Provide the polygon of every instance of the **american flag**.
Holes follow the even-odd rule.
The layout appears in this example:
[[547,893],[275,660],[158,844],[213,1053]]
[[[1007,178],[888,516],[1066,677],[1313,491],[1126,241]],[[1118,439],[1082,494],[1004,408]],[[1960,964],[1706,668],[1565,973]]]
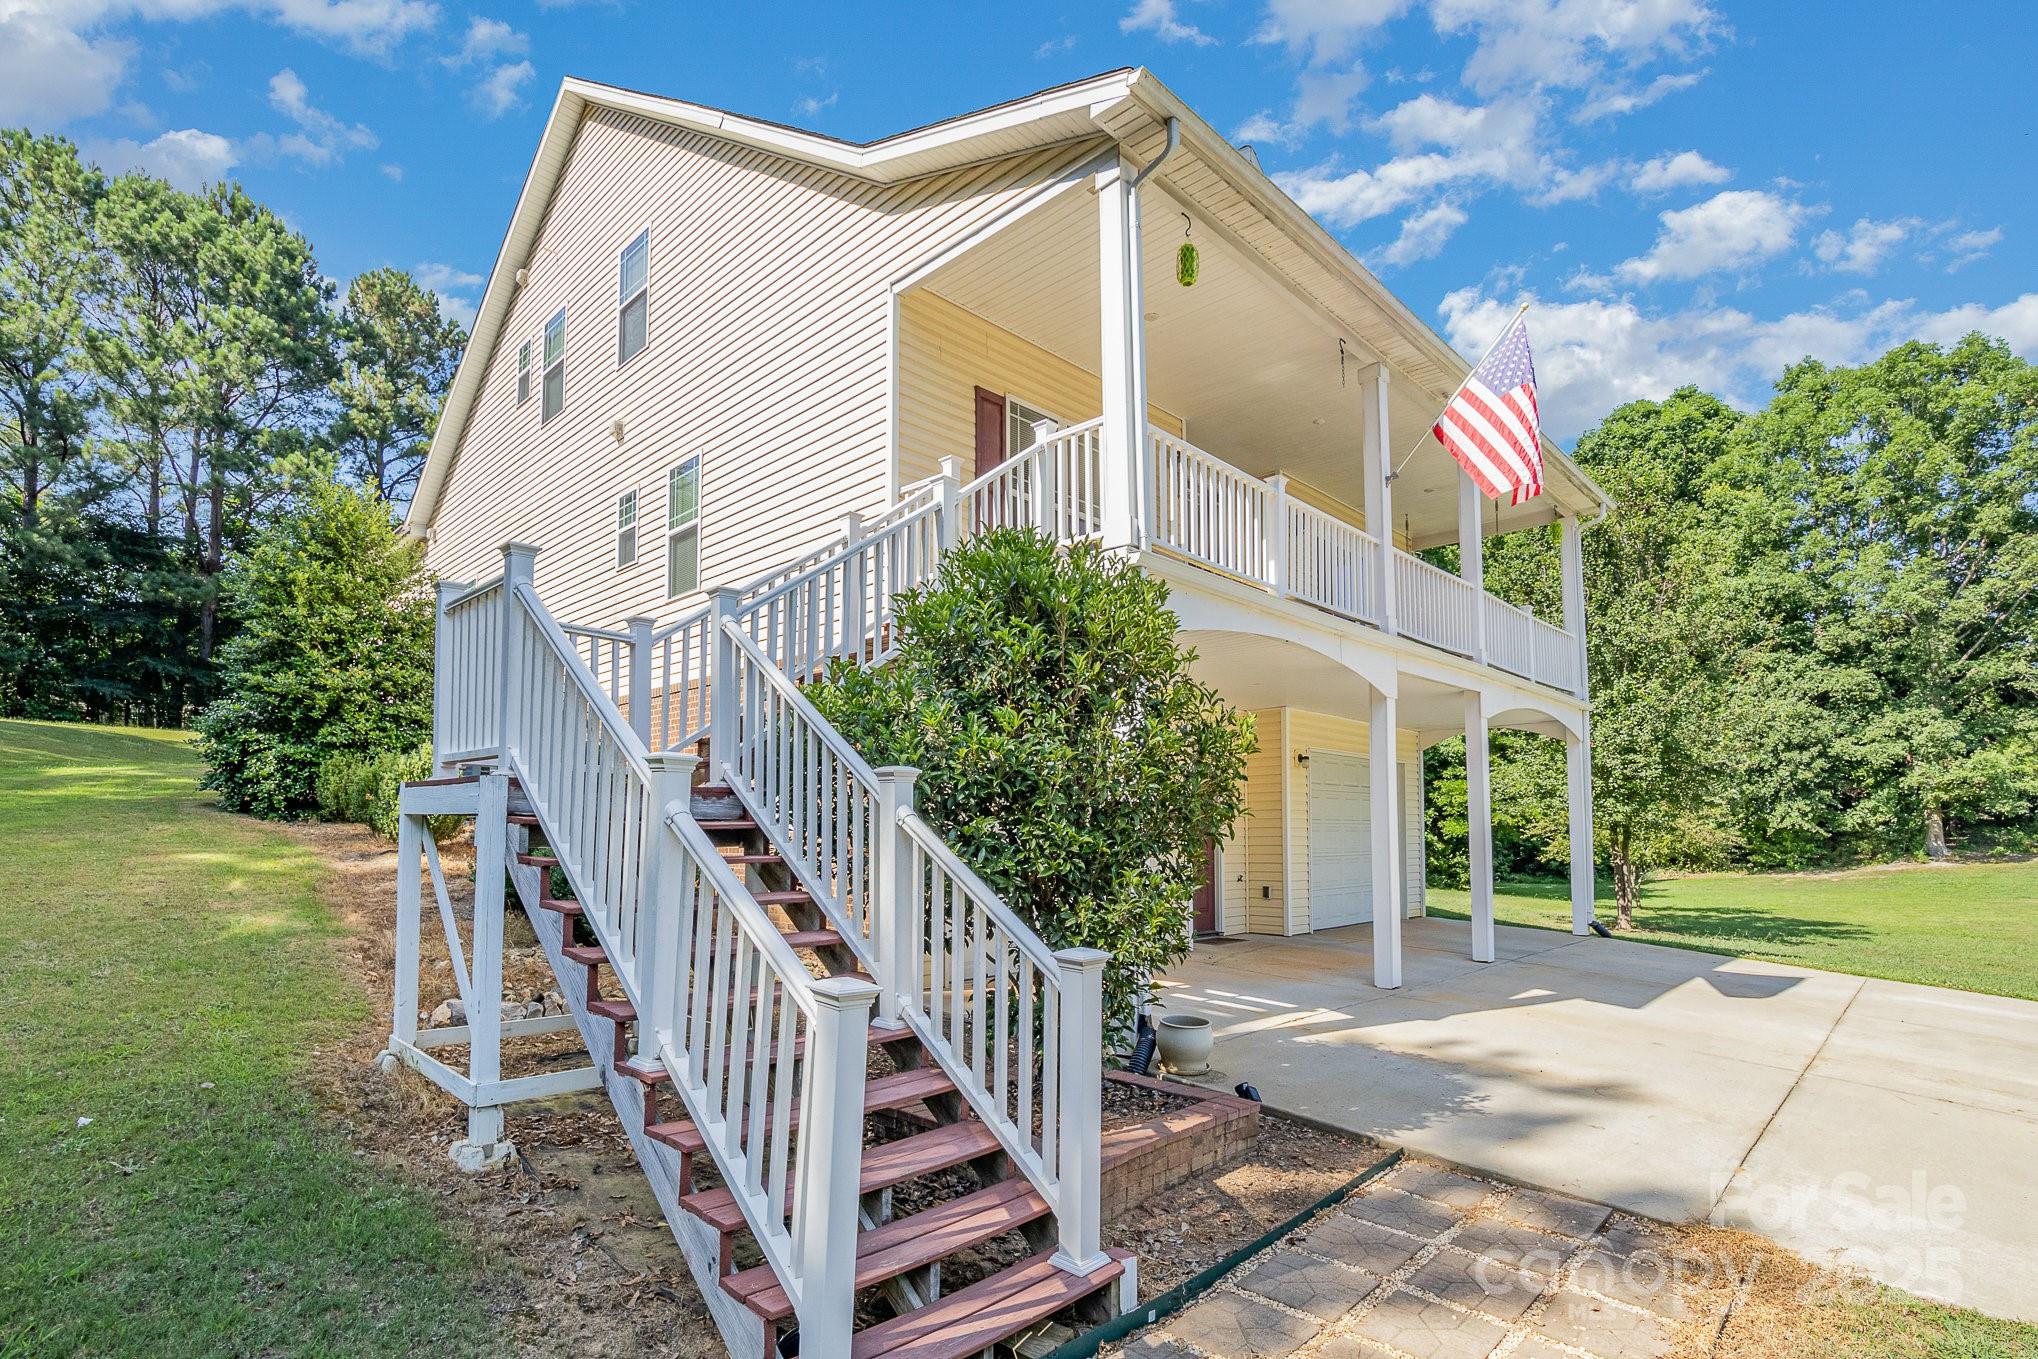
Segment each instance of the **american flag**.
[[1466,380],[1433,427],[1433,433],[1489,498],[1498,499],[1505,491],[1515,506],[1541,493],[1543,469],[1534,370],[1523,312],[1518,312],[1510,326]]

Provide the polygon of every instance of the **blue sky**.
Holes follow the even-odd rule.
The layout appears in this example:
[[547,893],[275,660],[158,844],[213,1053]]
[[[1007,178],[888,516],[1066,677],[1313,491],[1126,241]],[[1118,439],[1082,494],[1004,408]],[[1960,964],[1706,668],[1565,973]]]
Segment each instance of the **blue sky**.
[[438,0],[0,0],[0,121],[70,134],[110,171],[142,165],[186,184],[234,175],[307,234],[336,281],[384,263],[416,269],[456,314],[472,312],[560,77],[577,74],[866,139],[1121,65],[1146,64],[1219,129],[1253,146],[1263,165],[1446,337],[1470,354],[1483,348],[1515,299],[1534,298],[1531,322],[1551,432],[1566,440],[1618,402],[1694,381],[1743,405],[1760,403],[1781,365],[1807,354],[1853,363],[1905,338],[1949,339],[1978,326],[2038,359],[2038,194],[2033,193],[2038,15],[2026,4],[1740,4],[1709,0],[1124,0],[1091,8],[929,5],[738,8],[624,2],[466,5]]

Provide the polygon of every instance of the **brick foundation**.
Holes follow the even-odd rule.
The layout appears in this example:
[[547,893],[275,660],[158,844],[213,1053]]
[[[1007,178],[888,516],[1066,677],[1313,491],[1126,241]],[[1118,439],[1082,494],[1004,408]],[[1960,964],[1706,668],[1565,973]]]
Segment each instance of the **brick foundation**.
[[1241,1156],[1258,1137],[1260,1105],[1249,1100],[1119,1072],[1109,1072],[1106,1079],[1162,1092],[1186,1101],[1181,1108],[1148,1121],[1106,1132],[1102,1145],[1101,1214],[1107,1223],[1153,1195]]

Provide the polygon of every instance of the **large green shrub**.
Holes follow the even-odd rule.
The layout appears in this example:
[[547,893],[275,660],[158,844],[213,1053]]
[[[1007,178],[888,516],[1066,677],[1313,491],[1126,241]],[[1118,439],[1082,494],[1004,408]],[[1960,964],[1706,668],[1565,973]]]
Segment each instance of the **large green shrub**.
[[[410,750],[367,753],[344,751],[327,755],[319,765],[316,778],[316,799],[318,814],[326,820],[362,823],[386,838],[395,839],[398,827],[401,784],[433,776],[431,748],[427,743]],[[459,818],[430,818],[435,837],[442,838]]]
[[944,558],[936,580],[898,602],[895,659],[873,670],[842,664],[808,691],[822,711],[872,763],[917,766],[919,809],[965,860],[1053,947],[1096,946],[1114,955],[1105,977],[1108,1038],[1120,1040],[1152,976],[1186,954],[1191,896],[1199,882],[1207,844],[1241,814],[1244,762],[1254,743],[1252,723],[1189,673],[1190,654],[1177,647],[1165,587],[1136,567],[1084,543],[1064,552],[1033,533],[1000,531],[973,540]]
[[433,610],[420,546],[396,535],[385,503],[368,494],[330,483],[311,487],[296,507],[262,534],[227,577],[229,609],[241,627],[219,653],[222,697],[203,711],[196,724],[207,769],[204,782],[228,809],[274,818],[304,816],[318,807],[318,777],[329,756],[409,753],[430,738]]

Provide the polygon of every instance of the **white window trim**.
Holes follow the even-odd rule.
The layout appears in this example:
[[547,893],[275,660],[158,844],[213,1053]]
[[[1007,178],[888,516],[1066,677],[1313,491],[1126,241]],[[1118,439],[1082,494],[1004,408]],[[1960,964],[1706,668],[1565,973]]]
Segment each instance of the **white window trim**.
[[1017,455],[1022,449],[1012,446],[1011,432],[1012,422],[1015,417],[1014,406],[1022,406],[1050,422],[1056,431],[1066,428],[1069,422],[1035,402],[1006,391],[1004,395],[1007,415],[1006,454],[1008,458]]
[[[633,488],[617,496],[613,529],[614,563],[617,570],[628,569],[636,564],[639,558],[638,543],[642,517],[637,489]],[[623,534],[630,533],[630,550],[627,559],[622,556]],[[630,508],[630,521],[627,525],[622,522],[623,508],[626,502]]]
[[[645,243],[645,272],[643,285],[627,297],[619,297],[616,304],[618,368],[626,366],[649,349],[652,338],[649,315],[649,298],[651,279],[650,228],[647,223],[618,250],[617,261],[619,286],[623,257],[640,237]],[[623,315],[627,308],[640,296],[645,299],[645,340],[639,350],[626,358],[621,355]]]
[[533,341],[527,339],[520,342],[517,352],[516,368],[515,405],[520,407],[529,401],[533,393],[533,359]]
[[[558,415],[563,414],[566,407],[566,361],[570,341],[567,330],[570,319],[567,306],[560,306],[547,321],[541,331],[539,339],[541,364],[539,380],[541,415],[541,424]],[[543,411],[543,387],[547,376],[555,365],[544,361],[543,350],[544,336],[554,320],[560,321],[562,341],[560,356],[556,364],[560,371],[560,401],[558,410],[547,416]]]
[[[673,465],[667,472],[667,498],[666,565],[668,599],[677,599],[700,592],[699,576],[701,529],[705,499],[703,473],[704,461],[701,455],[695,454]],[[693,517],[684,524],[675,523],[672,518],[670,489],[672,474],[690,464],[694,466],[695,502]],[[671,564],[674,543],[683,535],[690,535],[694,540],[696,582],[693,590],[685,592],[672,591]]]

